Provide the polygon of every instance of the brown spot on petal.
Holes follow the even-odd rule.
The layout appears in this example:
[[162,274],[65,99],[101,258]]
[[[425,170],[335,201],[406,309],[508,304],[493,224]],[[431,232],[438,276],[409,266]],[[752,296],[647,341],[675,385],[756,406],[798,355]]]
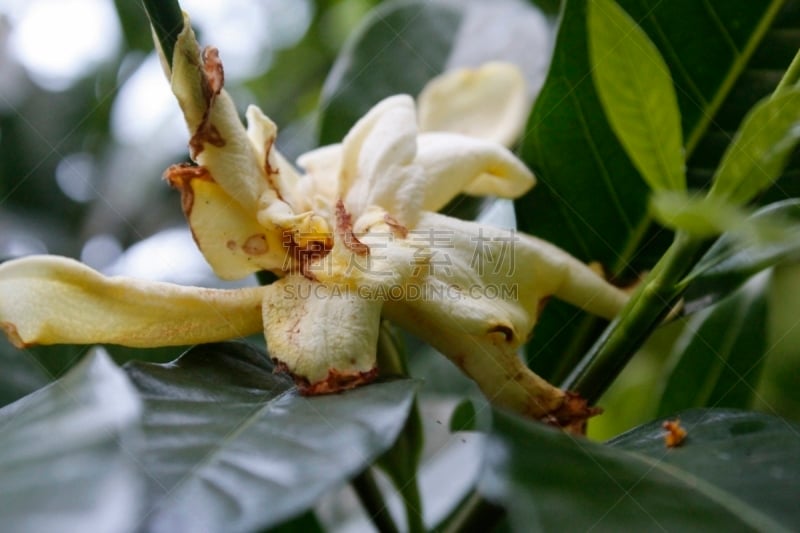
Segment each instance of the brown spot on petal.
[[229,250],[233,250],[232,251],[236,249],[237,245],[235,240],[229,240],[226,242],[226,246]]
[[187,218],[190,216],[194,201],[194,193],[191,184],[192,180],[199,179],[214,182],[213,178],[206,168],[202,166],[196,166],[186,163],[171,165],[164,173],[163,178],[174,188],[180,191],[181,195],[183,212]]
[[387,213],[384,216],[385,223],[389,226],[394,236],[404,239],[407,238],[409,232],[408,228],[400,223],[393,217]]
[[219,52],[217,48],[209,46],[203,50],[202,58],[203,60],[203,70],[205,75],[206,87],[203,89],[208,91],[208,97],[212,98],[221,92],[224,84],[224,70],[223,65],[219,57]]
[[323,380],[304,387],[299,385],[300,393],[305,396],[310,396],[335,393],[355,388],[374,381],[378,374],[377,367],[365,372],[341,372],[336,369],[329,369],[327,377]]
[[6,335],[9,341],[16,347],[21,349],[30,346],[30,344],[24,342],[21,336],[20,336],[16,327],[13,323],[7,322],[0,322],[0,328]]
[[586,431],[586,423],[588,419],[603,412],[602,408],[589,406],[587,401],[578,394],[570,391],[566,391],[561,405],[547,414],[541,417],[541,421],[553,426],[561,428],[570,433],[578,435],[585,435]]
[[242,246],[243,251],[247,254],[253,256],[262,255],[267,252],[269,248],[267,242],[266,237],[262,234],[257,234],[249,237]]
[[221,92],[224,84],[224,69],[217,49],[212,47],[206,47],[203,51],[202,57],[203,61],[203,69],[202,90],[207,105],[198,128],[192,136],[189,142],[192,158],[195,159],[203,150],[206,143],[219,147],[225,146],[225,142],[218,130],[210,121],[211,112],[217,95]]
[[368,246],[361,242],[355,235],[353,231],[352,217],[346,210],[342,200],[340,198],[336,205],[336,234],[338,238],[342,239],[343,244],[351,251],[358,255],[368,255],[370,250]]
[[506,342],[511,342],[514,338],[514,332],[512,328],[506,325],[502,324],[498,324],[490,328],[488,331],[489,334],[496,333],[500,333],[503,335]]
[[334,368],[329,369],[327,377],[320,381],[311,384],[308,379],[299,375],[293,374],[285,363],[273,358],[276,373],[287,373],[292,377],[301,395],[310,396],[336,393],[355,388],[359,386],[367,384],[375,380],[378,375],[378,369],[374,368],[365,372],[344,372]]

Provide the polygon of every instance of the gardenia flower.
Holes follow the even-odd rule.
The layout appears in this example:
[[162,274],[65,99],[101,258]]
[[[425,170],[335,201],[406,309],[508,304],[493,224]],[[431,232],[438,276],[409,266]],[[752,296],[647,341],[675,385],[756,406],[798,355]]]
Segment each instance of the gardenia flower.
[[275,148],[277,126],[255,106],[248,108],[246,131],[223,84],[223,69],[216,50],[208,47],[201,53],[187,19],[175,49],[169,80],[189,127],[191,156],[197,165],[176,165],[167,170],[166,179],[181,192],[183,209],[200,250],[220,278],[238,279],[266,269],[280,278],[268,286],[230,290],[216,290],[102,275],[75,261],[53,256],[26,257],[0,265],[0,324],[16,346],[61,343],[109,343],[142,347],[202,343],[264,332],[270,356],[291,375],[306,394],[334,392],[367,383],[376,377],[376,348],[381,317],[385,317],[431,344],[473,378],[492,402],[525,414],[567,425],[592,413],[582,402],[538,377],[518,358],[518,349],[528,338],[544,302],[552,295],[606,318],[614,317],[626,300],[625,294],[561,249],[529,236],[435,213],[460,193],[517,198],[535,183],[531,171],[500,143],[511,143],[521,129],[528,103],[521,74],[509,65],[491,64],[476,70],[463,70],[436,80],[422,92],[418,111],[409,95],[392,96],[378,103],[351,129],[341,144],[321,148],[299,157],[300,174]]

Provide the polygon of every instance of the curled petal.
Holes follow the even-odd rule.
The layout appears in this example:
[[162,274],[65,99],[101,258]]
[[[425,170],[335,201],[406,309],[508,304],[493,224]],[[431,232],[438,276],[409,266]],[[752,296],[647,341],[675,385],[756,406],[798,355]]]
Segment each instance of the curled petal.
[[107,343],[138,347],[177,345],[211,342],[253,334],[261,329],[261,301],[263,288],[220,290],[182,286],[166,283],[145,281],[124,277],[106,277],[74,260],[53,256],[32,256],[0,264],[0,324],[14,344],[21,347],[34,344],[51,344],[72,343],[76,344]]
[[339,197],[339,178],[341,173],[342,155],[342,144],[335,144],[316,149],[301,155],[297,161],[298,165],[306,171],[306,175],[301,178],[298,184],[298,200],[306,202],[301,210],[312,209],[332,215],[331,206],[335,205]]
[[203,167],[173,167],[166,172],[166,179],[181,192],[183,209],[198,247],[216,274],[222,279],[240,279],[259,270],[279,271],[285,266],[287,250],[284,246],[281,232],[269,231],[258,223],[255,215],[244,211],[238,203],[232,199]]
[[488,398],[499,405],[536,417],[549,416],[556,413],[566,418],[558,423],[570,424],[572,415],[580,418],[580,413],[559,411],[566,399],[564,393],[532,373],[517,357],[517,350],[527,339],[537,319],[542,305],[551,294],[606,318],[614,316],[628,299],[623,292],[607,283],[592,270],[556,247],[529,236],[427,212],[421,220],[420,226],[409,234],[408,240],[428,247],[427,274],[422,284],[408,284],[405,290],[418,297],[389,301],[385,308],[386,316],[424,339],[452,360],[477,382]]
[[535,178],[528,168],[511,152],[498,144],[461,135],[446,133],[427,133],[419,136],[418,151],[415,163],[423,169],[422,175],[426,181],[421,200],[421,208],[430,211],[436,211],[442,208],[460,192],[476,196],[491,195],[509,198],[515,198],[527,192],[535,183]]
[[370,381],[376,376],[376,348],[382,303],[377,300],[360,298],[352,287],[319,283],[297,275],[290,275],[266,287],[263,308],[264,329],[270,355],[292,374],[305,393],[316,394],[348,389]]
[[525,80],[519,68],[510,63],[492,62],[473,69],[460,69],[448,72],[431,80],[425,87],[418,97],[418,110],[420,130],[458,133],[508,146],[512,145],[523,130],[531,105],[531,100],[528,95]]
[[270,186],[275,192],[278,197],[298,211],[297,200],[294,193],[297,183],[300,178],[297,172],[294,168],[275,147],[277,136],[277,127],[274,122],[265,115],[258,107],[250,105],[246,113],[248,126],[247,133],[252,142],[258,158],[261,163]]
[[343,141],[339,196],[344,199],[347,210],[357,216],[372,204],[386,208],[392,208],[398,196],[409,197],[413,195],[405,189],[412,188],[419,189],[423,186],[419,172],[415,179],[409,179],[409,167],[413,164],[417,147],[417,132],[414,102],[408,95],[399,95],[385,99],[372,108],[350,131]]
[[259,197],[269,185],[257,154],[239,118],[234,104],[229,95],[222,89],[224,81],[222,64],[215,49],[208,48],[201,53],[189,20],[185,16],[184,27],[177,40],[172,64],[171,86],[183,112],[191,136],[190,145],[193,160],[207,168],[226,192],[246,209],[254,213]]

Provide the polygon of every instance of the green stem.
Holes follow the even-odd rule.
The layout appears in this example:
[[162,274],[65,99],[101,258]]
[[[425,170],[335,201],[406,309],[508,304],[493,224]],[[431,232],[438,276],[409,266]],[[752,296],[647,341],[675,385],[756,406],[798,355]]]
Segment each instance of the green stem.
[[577,391],[591,403],[595,403],[626,365],[650,333],[669,311],[680,295],[679,282],[692,267],[704,245],[704,241],[684,233],[678,233],[671,246],[619,315],[590,349],[579,364],[562,384],[562,388]]
[[800,82],[800,51],[799,49],[793,60],[773,93],[773,97],[784,90],[796,85]]
[[167,59],[171,68],[174,49],[178,37],[183,28],[183,15],[179,4],[177,0],[142,0],[144,7],[149,19],[154,32]]
[[457,508],[436,530],[445,533],[479,533],[495,530],[505,515],[504,509],[486,500],[474,490],[464,498]]
[[[416,475],[422,449],[424,436],[418,405],[416,399],[412,405],[408,418],[395,444],[378,460],[377,465],[385,471],[401,496],[405,507],[408,529],[410,533],[424,532],[425,528],[422,513],[422,502],[419,492]],[[382,321],[377,346],[377,358],[379,371],[382,376],[408,376],[408,368],[400,340],[394,333],[388,321]]]
[[368,468],[353,479],[351,483],[358,497],[366,511],[370,519],[378,530],[382,533],[399,533],[398,529],[391,517],[381,492],[370,469]]

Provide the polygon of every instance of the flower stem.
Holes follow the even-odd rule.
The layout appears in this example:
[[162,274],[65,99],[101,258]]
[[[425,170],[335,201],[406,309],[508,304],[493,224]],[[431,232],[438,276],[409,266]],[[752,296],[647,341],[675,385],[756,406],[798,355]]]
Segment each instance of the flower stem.
[[679,232],[668,250],[632,297],[624,309],[589,350],[578,365],[562,384],[562,388],[578,392],[591,403],[595,403],[626,365],[650,333],[668,312],[681,294],[680,281],[692,267],[703,248],[705,240]]
[[435,529],[444,533],[466,533],[490,531],[494,531],[505,516],[505,509],[486,500],[473,489],[462,501],[456,509]]
[[399,531],[391,517],[381,492],[369,467],[353,479],[351,483],[358,497],[366,511],[370,519],[378,530],[382,533],[398,533]]
[[142,0],[145,9],[156,37],[171,68],[174,49],[178,36],[183,28],[183,18],[181,9],[177,0]]

